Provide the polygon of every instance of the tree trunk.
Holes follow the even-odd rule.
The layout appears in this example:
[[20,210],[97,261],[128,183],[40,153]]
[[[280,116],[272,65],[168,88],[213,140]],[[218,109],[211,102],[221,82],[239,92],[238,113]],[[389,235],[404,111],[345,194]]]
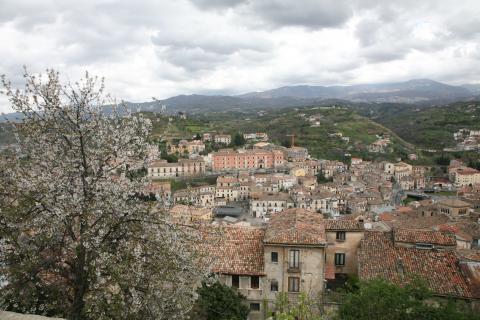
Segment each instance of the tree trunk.
[[84,298],[86,291],[88,283],[88,272],[86,264],[86,251],[84,245],[80,244],[77,249],[77,260],[75,264],[74,275],[74,296],[70,314],[69,319],[74,320],[84,320]]

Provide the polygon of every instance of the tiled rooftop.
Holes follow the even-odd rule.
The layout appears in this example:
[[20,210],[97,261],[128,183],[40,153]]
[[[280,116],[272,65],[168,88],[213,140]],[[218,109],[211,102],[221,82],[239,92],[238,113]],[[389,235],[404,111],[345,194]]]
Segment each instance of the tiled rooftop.
[[325,229],[326,231],[333,230],[364,230],[364,226],[363,223],[355,220],[338,220],[328,219],[324,221],[325,225]]
[[273,214],[268,223],[265,234],[264,242],[271,244],[280,244],[313,245],[322,246],[326,244],[325,231],[325,227],[322,215],[317,213],[311,212],[304,209],[295,208],[293,209],[289,209],[282,212]]
[[368,280],[379,278],[401,285],[413,277],[418,277],[425,281],[426,285],[437,295],[446,295],[467,298],[474,298],[473,292],[462,273],[458,265],[458,260],[454,251],[446,250],[425,250],[413,248],[396,247],[392,241],[390,232],[383,232],[371,231],[366,232],[359,251],[359,277],[363,280]]
[[409,229],[399,229],[394,231],[394,238],[395,242],[416,243],[424,243],[440,245],[445,246],[456,246],[456,242],[455,237],[452,233],[446,233],[438,231],[429,230]]
[[252,227],[240,226],[227,226],[222,228],[214,227],[210,227],[206,236],[210,238],[205,243],[206,247],[204,248],[205,252],[213,257],[212,268],[212,272],[227,274],[248,275],[264,275],[264,269],[263,245],[262,241],[264,236],[264,229]]

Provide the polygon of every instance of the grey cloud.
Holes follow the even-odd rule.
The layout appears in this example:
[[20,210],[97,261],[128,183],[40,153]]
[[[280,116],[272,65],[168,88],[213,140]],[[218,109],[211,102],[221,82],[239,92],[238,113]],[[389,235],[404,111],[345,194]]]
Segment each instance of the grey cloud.
[[216,68],[219,65],[226,63],[229,59],[235,55],[239,55],[246,59],[263,60],[269,58],[274,46],[271,42],[263,37],[248,33],[238,33],[234,36],[228,32],[207,33],[202,30],[197,30],[190,33],[167,32],[160,32],[152,37],[152,43],[160,48],[157,53],[161,58],[188,71],[193,72]]
[[237,6],[238,5],[247,2],[246,0],[191,0],[192,3],[197,7],[201,9],[223,9]]
[[314,29],[333,27],[338,27],[342,25],[352,17],[353,11],[349,1],[343,0],[304,0],[300,2],[294,1],[272,0],[264,0],[262,1],[255,1],[251,2],[251,12],[263,19],[266,23],[276,27],[289,26],[299,26]]

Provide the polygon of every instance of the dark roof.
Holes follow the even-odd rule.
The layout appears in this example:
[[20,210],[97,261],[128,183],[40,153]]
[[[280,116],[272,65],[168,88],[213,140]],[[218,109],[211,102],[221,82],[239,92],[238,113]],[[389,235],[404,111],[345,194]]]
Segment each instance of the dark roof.
[[241,215],[243,210],[243,209],[239,207],[229,206],[220,206],[213,209],[216,216],[221,217],[228,216],[237,217]]
[[273,214],[267,225],[264,242],[268,244],[301,245],[309,245],[324,246],[326,242],[324,221],[322,215],[303,209],[295,208],[285,210],[285,211]]
[[359,277],[363,280],[369,280],[379,278],[401,285],[407,282],[412,277],[418,277],[425,281],[426,285],[437,295],[453,296],[464,298],[473,298],[475,297],[467,281],[459,268],[457,256],[453,250],[425,250],[413,248],[400,247],[394,246],[390,232],[384,232],[370,231],[365,233],[364,239],[361,242],[359,253]]

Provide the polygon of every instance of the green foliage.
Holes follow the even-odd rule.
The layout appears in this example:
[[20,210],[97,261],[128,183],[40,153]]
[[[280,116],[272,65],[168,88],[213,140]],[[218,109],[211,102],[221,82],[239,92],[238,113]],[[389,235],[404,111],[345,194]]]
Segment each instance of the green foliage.
[[450,162],[450,158],[448,157],[443,154],[439,157],[435,158],[435,163],[438,165],[444,166],[448,166]]
[[315,301],[311,299],[304,293],[300,293],[296,302],[289,301],[288,293],[284,292],[277,293],[274,305],[274,311],[268,310],[268,303],[264,301],[264,316],[266,319],[277,320],[318,320],[327,319],[328,315],[321,316],[318,307],[315,303]]
[[194,319],[215,320],[246,320],[249,312],[249,309],[245,301],[245,297],[243,296],[235,289],[216,281],[212,285],[204,281],[197,291],[199,296],[194,311],[195,312]]
[[232,144],[235,146],[243,146],[245,144],[245,140],[242,134],[238,132],[236,132],[232,140]]
[[317,183],[323,183],[332,182],[333,180],[333,178],[326,178],[324,174],[320,171],[317,175],[316,178],[317,176]]
[[178,162],[178,156],[177,156],[174,154],[168,154],[165,152],[164,154],[162,151],[161,158],[161,159],[168,160],[166,161],[170,163],[174,163]]
[[374,280],[360,283],[360,289],[347,294],[339,310],[339,318],[343,320],[384,320],[416,320],[453,319],[468,320],[479,319],[479,316],[474,314],[465,306],[460,305],[451,301],[446,301],[436,300],[431,293],[422,282],[416,281],[411,282],[402,287],[380,280]]

